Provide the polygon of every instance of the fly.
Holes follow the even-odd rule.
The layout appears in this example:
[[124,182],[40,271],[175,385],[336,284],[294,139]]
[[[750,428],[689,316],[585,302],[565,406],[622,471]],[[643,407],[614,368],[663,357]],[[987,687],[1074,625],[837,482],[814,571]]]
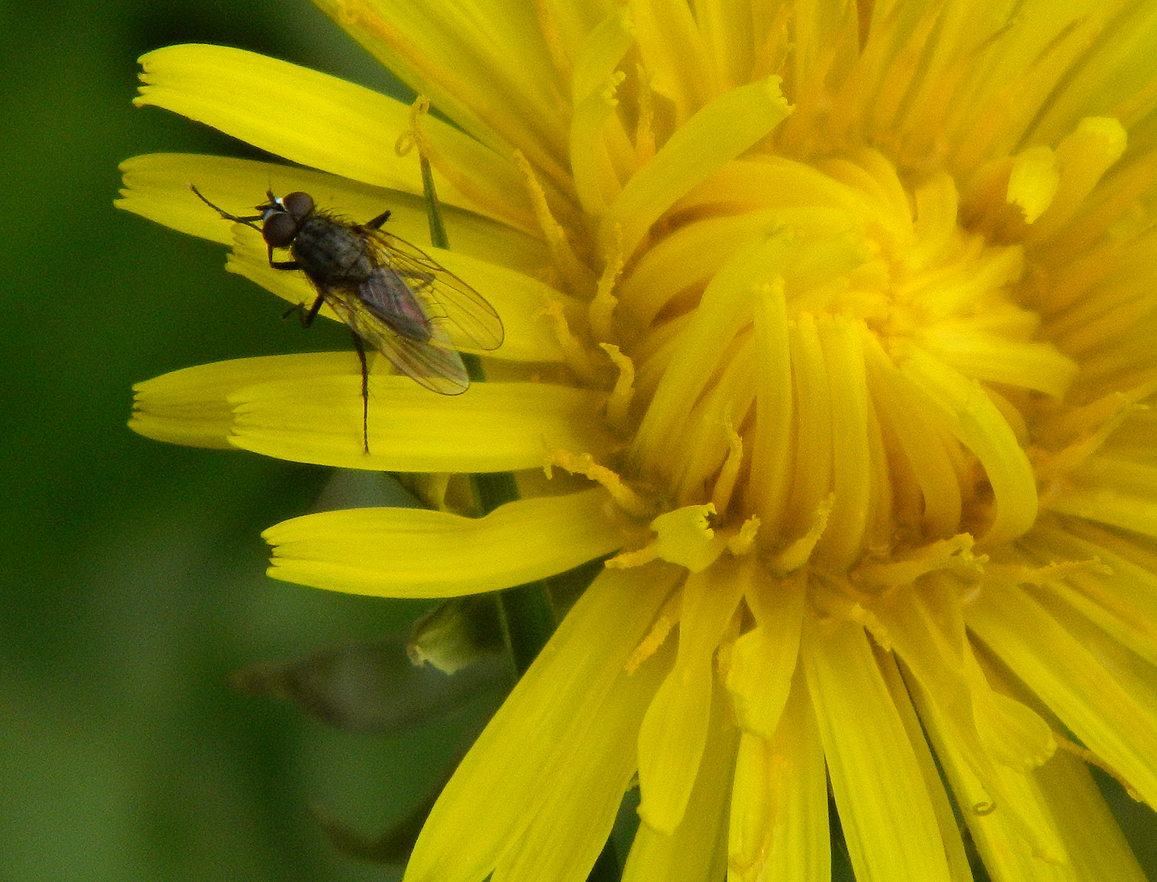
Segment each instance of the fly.
[[[368,454],[368,372],[365,343],[380,352],[401,372],[435,393],[458,395],[469,387],[469,376],[458,349],[494,350],[503,343],[504,331],[499,315],[481,294],[415,246],[380,229],[392,212],[386,211],[364,224],[355,224],[317,207],[311,195],[297,191],[280,198],[267,191],[268,202],[256,206],[257,216],[236,216],[219,209],[190,184],[190,189],[223,218],[259,230],[267,246],[269,264],[273,269],[304,272],[316,291],[314,302],[297,306],[303,327],[309,327],[323,304],[328,304],[353,334],[361,368],[363,408],[363,447]],[[274,260],[274,249],[289,249],[292,260]]]

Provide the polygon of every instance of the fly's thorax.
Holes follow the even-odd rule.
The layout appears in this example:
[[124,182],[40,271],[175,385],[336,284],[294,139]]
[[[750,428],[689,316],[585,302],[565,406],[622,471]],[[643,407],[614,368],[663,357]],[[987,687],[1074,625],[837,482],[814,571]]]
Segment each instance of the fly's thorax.
[[357,228],[319,213],[315,213],[301,221],[291,247],[292,253],[300,267],[313,282],[320,287],[363,282],[374,272],[374,265],[367,253],[366,239]]

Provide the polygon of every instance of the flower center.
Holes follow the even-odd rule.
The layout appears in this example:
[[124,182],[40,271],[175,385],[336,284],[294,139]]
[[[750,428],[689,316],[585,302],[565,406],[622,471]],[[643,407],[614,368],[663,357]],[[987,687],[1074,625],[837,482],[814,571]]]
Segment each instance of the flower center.
[[720,521],[737,523],[758,516],[760,542],[771,548],[787,546],[825,522],[812,558],[845,572],[867,553],[912,548],[964,532],[995,543],[1017,537],[1032,525],[1037,512],[1036,481],[1025,452],[1025,414],[1037,397],[1063,395],[1075,373],[1075,363],[1036,337],[1040,318],[1017,303],[1027,261],[1020,245],[994,243],[960,225],[956,184],[944,173],[909,183],[878,152],[865,150],[853,156],[806,164],[768,154],[731,162],[685,196],[654,229],[652,242],[621,282],[618,314],[620,336],[634,361],[640,417],[630,457],[633,472],[666,492],[675,506],[714,502]]

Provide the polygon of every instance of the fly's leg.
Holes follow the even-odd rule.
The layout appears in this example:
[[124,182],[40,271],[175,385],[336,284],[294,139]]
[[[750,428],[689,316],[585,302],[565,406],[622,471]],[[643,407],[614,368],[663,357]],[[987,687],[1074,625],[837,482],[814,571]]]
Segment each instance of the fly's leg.
[[307,328],[311,326],[324,301],[324,295],[319,294],[310,307],[307,310],[303,304],[299,303],[291,307],[283,313],[282,319],[288,318],[291,314],[298,313],[302,328]]
[[273,246],[267,244],[268,256],[268,260],[270,267],[279,270],[297,270],[301,268],[297,260],[283,261],[275,261],[273,258]]
[[368,434],[368,365],[363,340],[354,332],[352,335],[360,366],[362,383],[361,388],[361,393],[363,401],[363,449],[365,454],[369,455]]

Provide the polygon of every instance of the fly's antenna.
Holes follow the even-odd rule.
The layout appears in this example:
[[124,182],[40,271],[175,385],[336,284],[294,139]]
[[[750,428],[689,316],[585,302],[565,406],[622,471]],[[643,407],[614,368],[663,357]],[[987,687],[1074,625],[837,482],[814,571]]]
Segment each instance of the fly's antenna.
[[231,214],[225,211],[210,201],[199,191],[195,185],[191,183],[187,183],[188,188],[203,202],[219,214],[221,218],[234,222],[241,223],[254,229],[261,233],[261,228],[257,226],[255,222],[263,219],[263,215],[244,217]]

